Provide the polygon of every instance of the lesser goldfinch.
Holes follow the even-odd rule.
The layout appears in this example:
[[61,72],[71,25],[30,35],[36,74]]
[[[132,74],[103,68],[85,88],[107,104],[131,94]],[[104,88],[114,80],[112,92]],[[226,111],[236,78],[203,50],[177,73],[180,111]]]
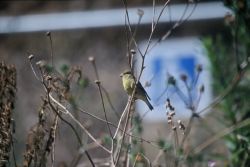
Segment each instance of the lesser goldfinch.
[[[123,72],[120,76],[122,77],[122,81],[124,89],[127,93],[127,94],[131,96],[133,92],[135,86],[136,80],[135,82],[135,78],[131,72],[131,71],[126,70],[128,71]],[[150,110],[153,110],[153,106],[149,103],[150,98],[147,93],[143,87],[140,82],[138,82],[135,93],[135,98],[138,99],[143,100],[148,106]]]

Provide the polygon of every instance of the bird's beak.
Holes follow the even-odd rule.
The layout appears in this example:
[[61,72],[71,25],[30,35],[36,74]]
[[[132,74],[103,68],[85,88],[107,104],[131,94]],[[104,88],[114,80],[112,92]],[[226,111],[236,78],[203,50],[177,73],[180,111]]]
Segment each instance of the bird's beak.
[[121,78],[123,75],[123,73],[121,73],[120,76]]

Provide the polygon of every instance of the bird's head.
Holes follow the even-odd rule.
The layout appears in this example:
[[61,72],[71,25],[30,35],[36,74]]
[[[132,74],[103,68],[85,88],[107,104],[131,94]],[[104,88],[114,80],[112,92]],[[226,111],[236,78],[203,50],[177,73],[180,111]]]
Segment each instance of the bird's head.
[[120,74],[120,77],[124,77],[122,76],[129,74],[127,75],[131,75],[132,74],[130,70],[125,70],[124,72]]

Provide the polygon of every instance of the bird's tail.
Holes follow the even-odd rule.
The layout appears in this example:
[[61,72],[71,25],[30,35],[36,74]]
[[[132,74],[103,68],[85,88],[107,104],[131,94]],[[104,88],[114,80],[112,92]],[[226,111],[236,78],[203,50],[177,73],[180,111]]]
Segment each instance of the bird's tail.
[[147,98],[146,99],[145,101],[150,110],[153,110],[153,107]]

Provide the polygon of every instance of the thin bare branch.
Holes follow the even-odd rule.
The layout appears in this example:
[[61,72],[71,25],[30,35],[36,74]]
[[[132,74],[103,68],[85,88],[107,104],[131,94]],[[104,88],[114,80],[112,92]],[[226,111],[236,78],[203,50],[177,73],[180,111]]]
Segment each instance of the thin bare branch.
[[[204,149],[219,139],[231,133],[236,130],[244,127],[250,125],[250,118],[248,118],[243,121],[231,126],[232,127],[226,128],[215,135],[204,142],[198,146],[193,150],[191,152],[195,154],[198,154],[199,153]],[[187,157],[188,153],[186,156]]]
[[65,114],[69,116],[74,122],[78,124],[79,128],[80,126],[82,130],[98,145],[104,150],[109,153],[111,153],[111,151],[109,150],[96,140],[92,135],[79,121],[68,111],[66,107],[65,107],[60,103],[50,94],[49,93],[49,98],[54,102],[66,112],[62,112]]
[[100,94],[102,105],[105,118],[106,122],[109,132],[111,139],[113,135],[112,134],[109,124],[108,123],[107,124],[108,120],[107,116],[104,102],[102,93],[100,85],[101,84],[99,80],[97,80],[96,83],[98,85],[98,89]]
[[50,42],[50,47],[51,51],[50,49],[51,53],[51,65],[54,69],[55,65],[54,67],[54,56],[53,45],[51,32],[47,32],[46,34],[49,38]]

